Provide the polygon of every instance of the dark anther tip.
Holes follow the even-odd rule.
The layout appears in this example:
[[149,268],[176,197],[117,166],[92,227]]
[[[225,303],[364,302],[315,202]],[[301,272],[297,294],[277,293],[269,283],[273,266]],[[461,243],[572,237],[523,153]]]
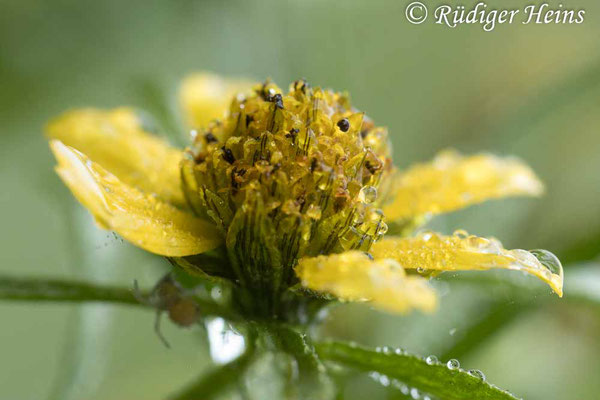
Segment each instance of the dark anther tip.
[[346,132],[349,130],[350,126],[350,124],[347,118],[343,118],[337,122],[337,125],[342,132]]
[[207,143],[213,143],[218,142],[217,138],[211,133],[210,132],[205,135],[206,144]]
[[283,103],[282,95],[280,94],[276,94],[272,96],[269,101],[273,102],[277,108],[282,109],[284,108]]
[[235,158],[232,151],[224,146],[222,147],[223,153],[223,159],[229,163],[229,164],[233,164],[235,162]]

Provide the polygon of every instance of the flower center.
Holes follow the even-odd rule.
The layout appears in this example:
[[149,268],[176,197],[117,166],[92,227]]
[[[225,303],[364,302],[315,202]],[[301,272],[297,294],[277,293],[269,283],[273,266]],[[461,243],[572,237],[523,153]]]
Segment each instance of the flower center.
[[251,95],[233,98],[227,117],[222,121],[213,121],[204,132],[196,134],[182,164],[183,187],[190,205],[198,215],[212,219],[226,236],[226,246],[240,280],[254,286],[286,287],[296,282],[292,269],[299,257],[335,253],[352,249],[368,251],[372,243],[387,231],[382,211],[378,209],[378,190],[392,169],[386,130],[377,126],[351,106],[347,95],[317,88],[313,89],[303,80],[293,82],[287,95],[269,81],[256,87]]

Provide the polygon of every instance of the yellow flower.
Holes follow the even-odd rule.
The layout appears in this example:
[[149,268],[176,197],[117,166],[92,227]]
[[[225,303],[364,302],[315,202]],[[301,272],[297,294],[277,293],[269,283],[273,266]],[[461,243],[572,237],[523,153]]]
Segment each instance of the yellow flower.
[[[524,271],[544,280],[560,297],[562,293],[562,266],[552,254],[545,251],[505,250],[497,240],[471,236],[461,231],[449,236],[428,232],[404,236],[431,216],[495,198],[520,195],[538,196],[544,188],[533,172],[519,160],[483,154],[466,157],[452,151],[443,152],[432,161],[402,172],[393,167],[386,129],[375,125],[365,114],[352,107],[346,94],[311,87],[303,80],[294,82],[286,94],[270,81],[253,86],[244,81],[226,81],[211,74],[199,74],[184,80],[179,98],[192,134],[192,144],[183,152],[145,131],[140,118],[133,109],[123,108],[108,111],[93,109],[73,110],[51,122],[46,131],[58,163],[57,172],[79,201],[89,210],[102,228],[114,230],[132,243],[153,253],[168,257],[184,269],[228,278],[241,294],[237,303],[264,315],[283,317],[282,305],[291,293],[313,299],[319,291],[348,300],[367,300],[385,310],[404,312],[414,308],[430,311],[436,308],[436,295],[424,275],[428,272],[501,268]],[[207,269],[198,255],[207,252],[220,259],[220,267]],[[384,237],[389,227],[403,236]]]

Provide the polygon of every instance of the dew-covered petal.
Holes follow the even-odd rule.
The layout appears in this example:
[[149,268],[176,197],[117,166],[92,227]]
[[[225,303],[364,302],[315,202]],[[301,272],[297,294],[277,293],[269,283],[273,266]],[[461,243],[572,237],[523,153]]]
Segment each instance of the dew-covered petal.
[[182,83],[179,96],[182,109],[183,109],[187,125],[192,128],[198,128],[205,127],[212,120],[218,118],[223,118],[232,100],[235,95],[249,91],[255,83],[247,80],[238,79],[236,80],[225,79],[215,74],[204,72],[200,72],[187,77]]
[[399,174],[395,186],[393,200],[385,206],[384,211],[388,220],[392,221],[448,212],[491,199],[513,196],[539,196],[543,191],[543,185],[530,168],[517,158],[511,157],[502,158],[489,154],[480,154],[466,157],[450,149],[438,154],[432,162],[416,165],[404,172]]
[[296,268],[296,273],[304,286],[313,290],[332,294],[344,299],[358,301],[367,299],[379,308],[389,311],[402,313],[415,309],[430,312],[436,308],[437,298],[434,290],[430,287],[425,279],[419,276],[407,276],[403,268],[395,261],[391,259],[385,259],[374,261],[365,253],[358,251],[351,251],[340,254],[314,257],[301,259]]
[[486,238],[469,235],[463,231],[456,231],[451,237],[431,232],[424,232],[414,237],[408,238],[386,238],[374,244],[371,248],[371,253],[376,260],[382,258],[391,258],[399,262],[401,266],[407,269],[416,269],[424,271],[486,270],[496,268],[522,271],[533,275],[545,282],[561,297],[563,288],[563,272],[561,264],[553,254],[544,250],[510,250],[504,249],[501,243],[493,238]]
[[163,202],[156,197],[142,192],[126,184],[82,153],[56,140],[51,140],[50,146],[58,162],[56,170],[77,199],[89,210],[102,228],[113,230],[134,244],[150,252],[165,256],[187,256],[201,253],[217,247],[223,240],[213,225],[182,211],[167,203]]
[[180,206],[186,204],[181,190],[179,165],[183,152],[170,146],[162,139],[145,131],[139,114],[128,108],[119,108],[114,110],[81,109],[68,112],[49,123],[46,131],[48,138],[59,140],[66,145],[74,148],[83,153],[93,161],[101,165],[123,182],[145,192],[155,194],[164,200]]

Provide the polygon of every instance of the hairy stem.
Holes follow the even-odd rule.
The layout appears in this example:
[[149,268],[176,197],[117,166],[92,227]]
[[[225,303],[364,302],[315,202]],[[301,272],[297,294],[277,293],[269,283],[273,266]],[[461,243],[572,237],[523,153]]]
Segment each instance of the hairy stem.
[[144,306],[135,297],[132,290],[128,288],[102,286],[89,283],[61,280],[49,279],[0,277],[0,300],[28,301],[77,302],[104,302]]
[[[141,303],[137,297],[145,298],[150,294],[150,290],[141,290],[136,298],[132,289],[123,287],[114,287],[82,282],[63,280],[32,278],[16,278],[0,276],[0,300],[35,302],[81,303],[92,302],[100,302],[148,307],[148,304]],[[194,300],[200,309],[203,316],[219,316],[231,321],[240,320],[239,316],[225,306],[196,296]]]

